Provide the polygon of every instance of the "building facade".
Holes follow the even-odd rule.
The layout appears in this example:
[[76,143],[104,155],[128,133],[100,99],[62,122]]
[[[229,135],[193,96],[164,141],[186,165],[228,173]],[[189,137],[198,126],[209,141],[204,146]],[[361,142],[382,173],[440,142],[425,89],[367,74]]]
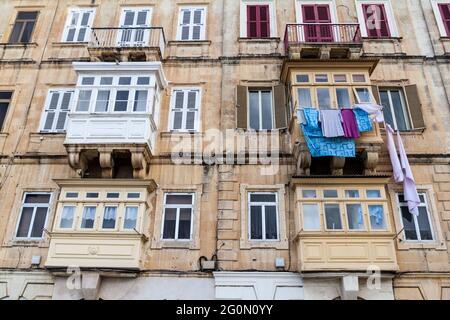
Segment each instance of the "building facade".
[[[38,0],[0,0],[0,48],[0,299],[450,299],[450,0]],[[362,103],[383,104],[385,121],[401,133],[421,199],[418,218],[410,214],[400,185],[393,181],[384,126],[379,124],[356,140],[356,157],[311,157],[296,111],[302,108],[336,109]]]

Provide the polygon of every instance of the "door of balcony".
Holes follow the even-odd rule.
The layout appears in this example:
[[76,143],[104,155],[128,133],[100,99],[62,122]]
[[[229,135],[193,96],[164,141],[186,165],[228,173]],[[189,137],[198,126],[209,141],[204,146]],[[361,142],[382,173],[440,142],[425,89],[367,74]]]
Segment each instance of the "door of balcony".
[[333,42],[334,40],[330,7],[326,4],[320,5],[302,5],[302,12],[304,27],[304,36],[306,42]]
[[128,9],[123,9],[120,22],[120,29],[117,35],[118,36],[117,43],[117,47],[142,47],[147,46],[149,42],[150,32],[150,9],[139,9],[132,8]]

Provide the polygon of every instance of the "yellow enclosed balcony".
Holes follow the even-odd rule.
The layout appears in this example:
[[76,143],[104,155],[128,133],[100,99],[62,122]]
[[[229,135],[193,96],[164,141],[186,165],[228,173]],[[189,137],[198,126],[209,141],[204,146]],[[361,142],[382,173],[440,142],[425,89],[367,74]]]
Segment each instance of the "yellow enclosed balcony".
[[389,178],[311,178],[293,178],[291,185],[295,192],[295,220],[296,236],[295,241],[298,254],[298,270],[302,272],[319,271],[353,271],[367,272],[367,270],[392,271],[398,270],[394,241],[395,235],[392,217],[386,196],[385,186]]
[[157,186],[153,180],[79,180],[56,180],[60,188],[60,196],[58,201],[54,223],[50,233],[50,245],[45,266],[50,269],[58,269],[70,267],[139,270],[142,267],[144,247],[149,237],[146,233],[149,218],[150,196]]

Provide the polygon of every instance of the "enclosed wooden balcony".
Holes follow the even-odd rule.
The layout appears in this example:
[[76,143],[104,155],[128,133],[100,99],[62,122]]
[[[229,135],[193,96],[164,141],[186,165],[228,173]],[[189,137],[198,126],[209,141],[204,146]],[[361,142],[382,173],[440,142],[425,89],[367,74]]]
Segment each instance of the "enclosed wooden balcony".
[[149,219],[148,212],[150,195],[156,188],[156,183],[152,180],[89,180],[75,179],[73,180],[59,180],[55,181],[60,188],[60,194],[57,206],[54,225],[50,232],[50,245],[47,260],[45,264],[46,268],[59,270],[66,267],[140,270],[143,260],[144,246],[150,236],[146,232]]
[[120,27],[118,28],[92,28],[88,49],[93,60],[110,62],[121,61],[160,61],[164,56],[166,42],[163,27]]
[[284,40],[285,46],[285,53],[288,59],[295,60],[303,58],[336,59],[355,59],[360,57],[363,46],[359,24],[341,24],[319,23],[305,23],[301,24],[287,24],[286,27]]

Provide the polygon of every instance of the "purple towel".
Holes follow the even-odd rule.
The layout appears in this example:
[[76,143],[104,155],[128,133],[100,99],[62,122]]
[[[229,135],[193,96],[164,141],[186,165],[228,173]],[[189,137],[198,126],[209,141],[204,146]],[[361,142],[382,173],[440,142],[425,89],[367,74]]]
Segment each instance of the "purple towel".
[[358,129],[358,125],[357,124],[355,115],[352,109],[342,109],[341,112],[343,122],[344,136],[347,138],[358,138],[360,137],[360,133]]

